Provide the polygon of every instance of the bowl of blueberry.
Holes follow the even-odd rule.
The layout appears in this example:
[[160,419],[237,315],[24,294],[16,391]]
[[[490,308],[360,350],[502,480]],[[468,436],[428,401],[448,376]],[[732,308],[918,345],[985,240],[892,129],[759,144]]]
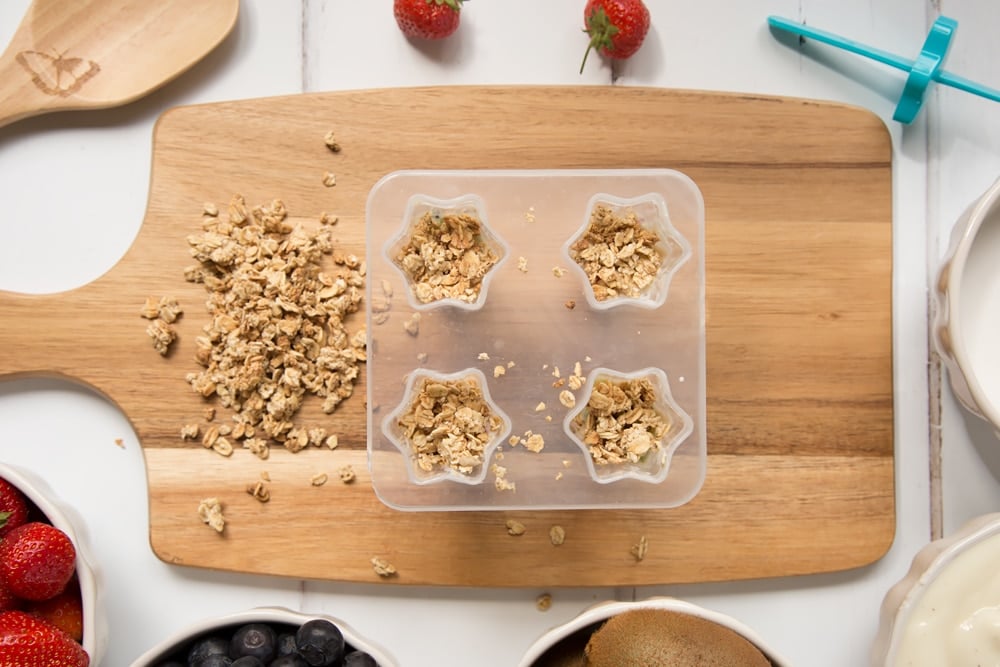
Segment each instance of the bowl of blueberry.
[[396,667],[396,662],[385,650],[359,635],[345,623],[335,618],[319,614],[309,614],[279,607],[260,607],[198,622],[164,640],[134,661],[131,667]]

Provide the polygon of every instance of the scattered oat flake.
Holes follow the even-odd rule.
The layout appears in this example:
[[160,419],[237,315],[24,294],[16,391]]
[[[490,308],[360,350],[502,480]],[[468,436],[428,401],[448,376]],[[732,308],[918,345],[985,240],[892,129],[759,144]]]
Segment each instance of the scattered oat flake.
[[229,458],[233,453],[233,449],[232,445],[226,437],[218,437],[211,447],[212,450],[221,455]]
[[555,277],[560,278],[564,276],[567,272],[567,269],[557,266],[552,267],[552,272]]
[[583,375],[581,362],[577,361],[574,365],[573,374],[577,376],[581,376]]
[[203,206],[203,214],[210,217],[217,217],[219,214],[219,210],[216,204],[210,202],[206,202]]
[[549,531],[550,541],[555,547],[563,544],[565,540],[565,529],[559,525],[553,525]]
[[337,141],[334,131],[330,130],[324,137],[324,142],[327,148],[332,152],[336,153],[340,152],[341,148],[340,144]]
[[558,481],[562,479],[564,475],[565,474],[561,471],[559,471],[555,476],[555,480]]
[[561,463],[562,463],[563,467],[568,468],[572,466],[572,461],[568,459],[563,459]]
[[418,363],[422,364],[426,363],[426,362],[428,358],[428,354],[425,352],[421,352],[419,353],[418,353],[416,358],[417,358]]
[[341,480],[345,484],[349,484],[355,481],[356,475],[352,465],[347,464],[338,469],[338,474]]
[[558,388],[563,387],[566,383],[566,378],[559,378],[553,382],[551,386],[554,388]]
[[560,370],[558,366],[554,366],[552,372],[552,376],[557,378],[561,377],[561,375]]
[[261,471],[261,479],[264,481],[271,481],[271,479],[269,473],[265,470],[266,471]]
[[519,536],[525,533],[526,529],[523,523],[513,519],[508,519],[505,524],[508,534],[512,536]]
[[567,383],[570,389],[574,391],[579,390],[584,384],[584,379],[582,376],[574,374],[569,377]]
[[339,438],[335,433],[326,437],[324,444],[327,448],[331,450],[336,449],[339,445]]
[[571,391],[567,390],[562,390],[559,395],[559,400],[562,405],[568,408],[573,408],[576,403],[575,395]]
[[534,411],[536,412],[540,412],[545,410],[547,405],[543,402],[539,402],[535,407]]
[[370,559],[374,572],[379,576],[385,578],[398,574],[396,568],[388,561],[380,557],[375,556]]
[[313,486],[321,486],[325,484],[328,480],[328,475],[325,473],[315,473],[310,479],[310,484]]
[[575,308],[576,304],[575,300],[571,299],[568,299],[564,304],[564,305],[567,309],[572,310]]
[[410,318],[403,322],[403,329],[411,336],[417,336],[419,332],[419,325],[421,318],[421,313],[413,313]]
[[265,483],[265,480],[261,480],[247,485],[246,489],[247,493],[260,502],[264,503],[270,501],[270,493],[268,488]]
[[323,179],[323,185],[327,187],[332,187],[336,185],[336,175],[331,172],[325,172]]
[[584,361],[589,363],[590,362],[592,361],[592,358],[589,356],[585,356]]
[[552,597],[550,593],[545,593],[540,595],[536,599],[536,608],[540,611],[544,612],[550,610],[552,603]]
[[520,440],[519,436],[515,435],[513,435],[508,438],[508,442],[511,446],[515,446],[519,444]]
[[545,421],[548,422],[552,422],[553,419],[551,415],[546,415],[545,417]]
[[640,537],[639,542],[631,547],[631,553],[637,561],[642,561],[646,556],[648,549],[648,544],[646,536],[644,535]]
[[182,440],[194,440],[198,438],[200,432],[200,428],[198,424],[190,423],[192,424],[186,424],[181,427],[180,434]]
[[223,532],[225,524],[221,503],[217,497],[210,497],[201,500],[198,506],[197,512],[202,521],[219,533]]
[[490,358],[489,354],[485,352],[482,352],[478,354],[477,359],[480,360],[489,360]]
[[502,365],[495,365],[493,372],[493,377],[496,378],[500,377],[506,374],[506,367]]
[[518,257],[517,269],[523,273],[527,273],[528,269],[528,264],[527,259],[523,256]]

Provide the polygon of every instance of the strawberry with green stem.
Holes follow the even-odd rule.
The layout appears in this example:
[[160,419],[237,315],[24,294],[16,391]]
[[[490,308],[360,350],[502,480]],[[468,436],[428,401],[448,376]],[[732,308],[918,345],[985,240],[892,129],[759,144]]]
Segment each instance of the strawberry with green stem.
[[642,0],[588,0],[584,10],[585,32],[591,37],[580,70],[582,74],[590,50],[597,49],[603,56],[620,60],[630,58],[641,46],[648,32],[650,25],[650,13]]
[[16,528],[26,523],[29,513],[29,507],[26,499],[19,489],[4,479],[0,478],[0,538]]
[[442,39],[454,33],[459,26],[462,3],[466,0],[394,0],[394,14],[398,25],[402,32],[409,37],[420,39],[435,40]]

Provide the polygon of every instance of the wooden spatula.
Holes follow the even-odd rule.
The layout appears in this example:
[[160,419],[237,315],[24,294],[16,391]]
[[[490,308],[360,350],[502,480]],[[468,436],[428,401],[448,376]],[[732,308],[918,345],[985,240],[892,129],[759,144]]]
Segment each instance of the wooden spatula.
[[74,0],[34,0],[0,61],[0,127],[29,116],[60,110],[106,108],[131,102],[169,81],[193,65],[221,42],[234,26],[238,13],[239,0]]

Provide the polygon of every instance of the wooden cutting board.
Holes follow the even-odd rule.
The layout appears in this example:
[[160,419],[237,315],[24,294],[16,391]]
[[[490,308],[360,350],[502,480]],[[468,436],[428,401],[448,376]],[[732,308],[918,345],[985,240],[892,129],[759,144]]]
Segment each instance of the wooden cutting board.
[[[88,384],[117,404],[131,420],[144,451],[148,479],[151,546],[160,559],[180,565],[307,578],[392,584],[503,586],[618,586],[740,579],[842,570],[872,563],[884,554],[895,535],[891,318],[891,142],[883,122],[866,110],[805,100],[622,87],[447,87],[326,93],[186,107],[165,112],[155,129],[151,187],[145,220],[131,249],[105,276],[72,292],[43,296],[0,293],[0,376],[56,375]],[[399,512],[382,505],[373,493],[366,466],[365,384],[329,418],[307,404],[302,419],[339,434],[338,450],[273,451],[267,462],[239,449],[229,459],[179,437],[181,425],[204,420],[204,401],[187,385],[196,337],[207,320],[204,289],[182,278],[191,261],[185,237],[200,230],[204,202],[225,206],[235,192],[252,204],[282,198],[293,217],[317,219],[323,211],[338,215],[337,248],[364,255],[366,194],[381,176],[397,169],[655,168],[680,169],[700,186],[706,205],[707,478],[695,500],[677,509],[514,512]],[[148,296],[176,295],[184,310],[174,353],[163,359],[152,348],[139,311]],[[221,536],[199,521],[196,506],[209,495],[222,499],[228,524]],[[272,499],[263,505],[244,492],[266,470]],[[376,555],[395,564],[397,576],[380,579],[369,562]],[[349,462],[359,474],[355,484],[340,484],[334,472]],[[552,547],[548,529],[556,523],[566,528],[565,544]],[[526,534],[511,538],[503,525],[511,517],[526,525]],[[328,130],[335,130],[343,151],[334,155],[323,143]],[[649,550],[640,563],[629,551],[644,536]],[[309,479],[321,471],[337,480],[317,487]],[[335,187],[321,183],[326,171],[337,174]]]

